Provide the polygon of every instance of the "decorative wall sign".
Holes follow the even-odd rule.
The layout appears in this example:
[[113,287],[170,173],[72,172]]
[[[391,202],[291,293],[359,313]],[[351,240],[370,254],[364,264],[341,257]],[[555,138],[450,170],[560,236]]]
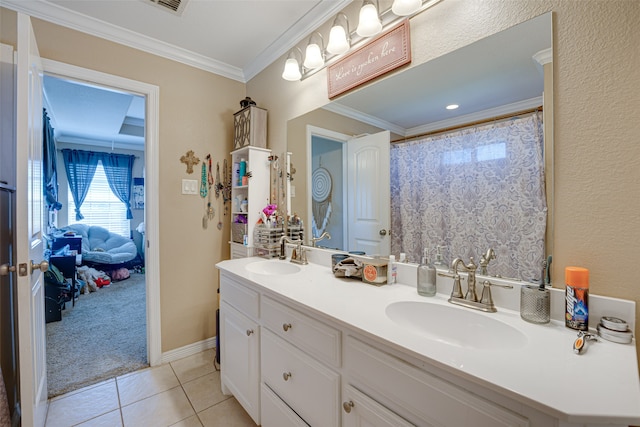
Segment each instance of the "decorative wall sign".
[[331,98],[365,83],[377,77],[411,62],[411,54],[409,20],[405,19],[402,23],[380,35],[336,62],[327,67],[328,95]]

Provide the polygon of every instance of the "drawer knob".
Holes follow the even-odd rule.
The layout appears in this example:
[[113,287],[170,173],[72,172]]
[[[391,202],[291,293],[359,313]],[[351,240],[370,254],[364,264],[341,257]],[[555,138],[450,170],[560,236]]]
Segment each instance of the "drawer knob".
[[283,377],[284,381],[288,381],[288,379],[293,375],[289,372],[285,372],[284,374],[283,372]]
[[343,402],[343,408],[346,413],[350,413],[353,407],[354,407],[354,403],[353,401]]
[[255,332],[251,329],[248,329],[246,332],[247,336],[249,336],[253,334]]
[[286,323],[284,324],[283,325],[283,329],[285,332],[289,330],[291,327],[292,329],[292,327],[291,323]]

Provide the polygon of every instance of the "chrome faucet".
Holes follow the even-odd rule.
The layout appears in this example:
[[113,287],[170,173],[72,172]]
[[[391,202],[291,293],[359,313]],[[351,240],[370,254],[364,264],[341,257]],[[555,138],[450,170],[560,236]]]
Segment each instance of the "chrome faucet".
[[285,235],[280,238],[280,254],[279,259],[283,260],[286,259],[285,243],[289,243],[294,244],[297,246],[293,249],[290,262],[304,265],[308,264],[306,253],[305,249],[302,246],[302,239],[296,239],[294,240]]
[[312,237],[311,240],[312,247],[316,247],[317,242],[318,242],[326,238],[326,239],[330,240],[331,239],[331,235],[328,232],[324,231],[320,236],[316,238]]
[[[478,300],[476,289],[476,271],[478,266],[474,262],[473,257],[470,257],[470,262],[466,265],[461,258],[456,258],[452,261],[450,269],[451,273],[437,273],[441,276],[452,277],[454,281],[452,292],[448,302],[470,308],[487,312],[496,312],[497,310],[493,301],[490,286],[497,286],[510,289],[514,286],[493,283],[488,280],[482,280],[483,289],[480,300]],[[467,273],[467,293],[463,294],[461,286],[461,278],[459,274],[459,268]]]
[[[464,300],[475,302],[479,301],[478,300],[476,292],[476,274],[477,266],[474,262],[473,257],[470,257],[470,262],[466,266],[461,258],[456,258],[452,261],[451,268],[453,272],[454,278],[454,282],[457,275],[459,284],[460,277],[458,273],[458,268],[462,267],[462,270],[468,273],[467,277],[467,281],[468,285],[466,294],[464,296]],[[455,289],[455,283],[454,286]]]
[[482,254],[480,260],[479,265],[481,269],[481,270],[480,274],[484,275],[488,275],[487,268],[488,265],[490,261],[496,259],[496,255],[494,250],[490,247],[485,254]]

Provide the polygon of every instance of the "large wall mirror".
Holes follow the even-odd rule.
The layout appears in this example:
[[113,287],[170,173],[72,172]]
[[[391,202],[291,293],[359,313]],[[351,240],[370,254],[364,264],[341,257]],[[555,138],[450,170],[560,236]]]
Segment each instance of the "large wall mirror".
[[[338,98],[324,107],[289,121],[287,129],[287,150],[295,170],[288,195],[291,213],[297,213],[304,221],[306,244],[326,230],[332,239],[319,241],[318,246],[348,251],[364,249],[352,246],[353,242],[348,238],[354,219],[349,213],[349,204],[354,202],[348,192],[354,181],[348,173],[346,147],[350,139],[379,134],[385,130],[388,144],[443,130],[480,122],[543,106],[547,202],[549,211],[547,223],[546,252],[551,253],[549,244],[552,240],[552,135],[552,75],[552,15],[546,13],[435,59],[402,71]],[[388,199],[388,195],[377,193],[375,183],[362,191],[362,182],[358,182],[359,190],[375,198]],[[379,228],[381,239],[388,239],[389,223],[374,225]],[[389,171],[380,169],[380,173],[367,175],[372,179],[389,179]],[[367,253],[388,256],[388,249],[374,250]],[[455,110],[446,110],[446,106],[454,103],[460,106]],[[379,212],[382,217],[389,217],[389,204],[384,212]],[[358,200],[360,204],[374,204],[378,201]]]

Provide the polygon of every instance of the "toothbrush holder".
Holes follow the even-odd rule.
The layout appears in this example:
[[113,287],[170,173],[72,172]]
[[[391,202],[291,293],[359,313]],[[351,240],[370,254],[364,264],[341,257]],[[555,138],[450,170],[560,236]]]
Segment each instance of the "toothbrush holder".
[[538,324],[545,324],[550,322],[550,292],[548,289],[527,285],[521,287],[520,314],[522,319],[528,322]]

